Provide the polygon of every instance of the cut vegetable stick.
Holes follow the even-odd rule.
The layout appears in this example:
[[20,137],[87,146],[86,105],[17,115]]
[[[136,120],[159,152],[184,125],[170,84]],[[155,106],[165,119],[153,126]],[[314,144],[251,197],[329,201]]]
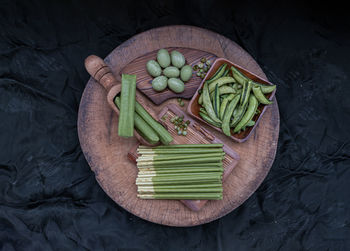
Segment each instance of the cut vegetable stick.
[[189,149],[183,148],[175,148],[173,149],[138,149],[138,153],[143,155],[160,154],[190,154],[188,153],[194,154],[198,153],[202,154],[207,153],[218,153],[223,152],[222,148],[215,148],[211,149],[203,148],[204,149],[196,148]]
[[219,167],[214,167],[212,168],[185,168],[187,169],[180,168],[176,168],[174,169],[170,168],[166,168],[158,170],[144,170],[140,169],[138,174],[149,174],[156,173],[154,174],[172,173],[185,173],[208,172],[223,172],[224,169],[222,167],[218,168]]
[[152,116],[147,112],[141,104],[136,101],[135,106],[135,110],[138,115],[151,127],[155,130],[158,135],[161,142],[166,145],[173,141],[173,139],[171,135],[161,124],[154,120]]
[[122,74],[121,91],[120,110],[118,126],[118,135],[124,137],[132,137],[134,130],[134,120],[135,104],[136,82],[136,75],[132,75]]
[[190,159],[172,160],[164,160],[146,161],[138,162],[137,165],[138,167],[145,166],[160,166],[164,165],[181,164],[185,164],[204,163],[210,163],[212,162],[217,163],[222,161],[224,157],[215,157],[207,158],[203,157],[203,158]]
[[200,199],[213,200],[218,200],[222,199],[222,193],[176,193],[173,193],[169,194],[138,194],[137,196],[142,199],[190,199],[192,200],[197,199],[202,200]]
[[216,143],[214,144],[176,144],[164,146],[151,147],[140,145],[139,148],[154,149],[159,149],[170,148],[168,149],[177,148],[206,148],[223,147],[223,144],[221,143]]
[[198,169],[208,167],[212,168],[217,167],[222,167],[222,163],[218,162],[216,163],[207,163],[191,164],[190,166],[182,165],[176,165],[178,164],[170,165],[158,165],[154,167],[147,167],[149,166],[143,167],[137,167],[141,170],[155,170],[174,169],[181,169],[194,168]]
[[173,189],[166,188],[154,187],[152,188],[138,188],[138,193],[143,194],[152,194],[171,193],[216,193],[221,193],[223,192],[223,188],[222,187],[206,188],[177,188]]
[[189,154],[185,155],[179,154],[174,155],[169,154],[163,155],[154,155],[146,156],[142,155],[142,156],[137,158],[136,162],[147,161],[166,160],[172,160],[189,159],[193,159],[207,157],[221,157],[225,155],[224,153],[212,153],[208,154]]

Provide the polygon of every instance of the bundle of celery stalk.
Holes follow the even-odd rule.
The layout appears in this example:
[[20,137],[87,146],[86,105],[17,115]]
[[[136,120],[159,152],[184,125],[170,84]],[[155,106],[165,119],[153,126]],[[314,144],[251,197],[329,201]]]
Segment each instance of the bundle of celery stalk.
[[222,199],[222,182],[223,166],[222,162],[224,158],[223,144],[187,144],[185,145],[172,145],[153,147],[139,146],[138,150],[137,166],[139,171],[136,181],[138,188],[138,197],[144,199],[197,199],[218,200]]

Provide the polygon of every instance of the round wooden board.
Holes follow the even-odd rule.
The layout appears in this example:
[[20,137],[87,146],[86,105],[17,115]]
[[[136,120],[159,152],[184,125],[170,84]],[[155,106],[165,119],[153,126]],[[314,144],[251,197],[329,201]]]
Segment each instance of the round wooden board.
[[[81,100],[78,118],[78,133],[83,152],[91,168],[95,173],[98,182],[106,193],[117,203],[129,212],[146,220],[161,224],[173,226],[193,226],[209,222],[225,215],[243,203],[261,184],[270,169],[275,157],[279,132],[279,114],[276,99],[273,105],[269,106],[255,131],[248,141],[241,144],[232,142],[232,140],[219,132],[207,127],[213,134],[239,153],[241,160],[224,183],[224,195],[222,201],[209,201],[201,211],[197,212],[192,211],[180,202],[175,200],[142,200],[137,198],[135,181],[137,173],[135,165],[128,160],[127,153],[137,143],[135,138],[127,139],[117,136],[117,117],[107,103],[106,92],[98,83],[91,79],[87,83]],[[225,58],[238,64],[261,77],[266,78],[262,70],[249,54],[234,42],[216,33],[200,28],[188,26],[168,26],[147,31],[137,35],[128,40],[111,52],[105,60],[116,76],[130,62],[143,55],[161,48],[174,47],[180,47],[198,49]],[[174,98],[156,106],[144,96],[148,108],[152,108],[157,114],[166,104],[178,102]],[[183,109],[186,110],[187,102]]]

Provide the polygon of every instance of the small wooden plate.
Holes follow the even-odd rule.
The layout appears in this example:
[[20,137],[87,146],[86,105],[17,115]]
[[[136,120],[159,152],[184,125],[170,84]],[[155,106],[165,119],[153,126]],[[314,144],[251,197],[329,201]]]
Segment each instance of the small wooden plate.
[[[229,68],[232,66],[236,67],[239,70],[246,76],[255,82],[267,85],[274,85],[266,79],[260,77],[244,68],[226,59],[222,58],[217,58],[211,68],[208,72],[195,93],[188,106],[187,111],[191,116],[213,128],[218,131],[222,132],[222,128],[218,128],[210,124],[203,120],[199,114],[199,110],[201,106],[197,103],[200,96],[198,91],[203,88],[205,81],[211,78],[215,73],[221,65],[226,64]],[[238,143],[242,143],[249,139],[250,136],[257,126],[266,110],[267,105],[259,104],[258,109],[260,113],[255,115],[252,120],[255,121],[255,125],[251,127],[247,127],[246,130],[242,131],[239,133],[234,133],[231,127],[231,138]],[[276,88],[272,93],[266,94],[267,98],[270,100],[272,100],[275,94]]]
[[[156,60],[158,50],[155,50],[134,60],[122,69],[121,73],[132,74],[137,75],[137,86],[138,90],[149,98],[153,103],[158,105],[171,98],[178,98],[191,99],[198,88],[202,80],[201,78],[196,76],[194,72],[192,77],[189,81],[185,82],[185,88],[184,92],[180,93],[174,93],[168,88],[160,92],[155,91],[152,87],[152,81],[154,78],[147,73],[146,66],[147,62],[152,59]],[[210,53],[204,51],[193,49],[187,48],[171,47],[166,48],[169,53],[174,50],[176,50],[183,54],[186,60],[186,64],[193,66],[199,63],[203,57],[213,62],[217,57]]]
[[[220,143],[224,143],[218,139],[212,134],[196,122],[191,118],[175,104],[170,104],[162,109],[162,110],[158,116],[158,121],[164,125],[168,130],[171,134],[174,140],[171,144],[201,144]],[[239,155],[235,151],[224,144],[223,150],[226,154],[223,163],[224,172],[223,175],[223,182],[232,171],[234,167],[238,164],[239,159]],[[185,136],[179,136],[174,128],[174,125],[170,121],[171,118],[175,116],[182,116],[184,117],[184,121],[190,120],[187,132],[189,133]],[[181,200],[187,207],[194,211],[200,211],[207,202],[207,200]],[[132,148],[128,154],[129,159],[136,164],[137,154],[137,150],[138,146]],[[163,116],[167,116],[165,120],[163,120]],[[223,183],[224,191],[225,189],[225,184]],[[225,195],[225,190],[223,194]]]

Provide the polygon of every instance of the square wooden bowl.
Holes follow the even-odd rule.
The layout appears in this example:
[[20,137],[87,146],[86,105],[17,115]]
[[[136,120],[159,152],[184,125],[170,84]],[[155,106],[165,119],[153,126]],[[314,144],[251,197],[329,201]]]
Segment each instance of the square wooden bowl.
[[[188,106],[187,111],[191,116],[213,128],[218,131],[222,132],[221,128],[218,128],[208,123],[200,117],[199,112],[201,105],[198,104],[199,95],[198,90],[202,89],[204,84],[206,80],[210,79],[220,66],[226,63],[228,67],[234,66],[239,70],[246,76],[255,82],[267,85],[274,85],[265,79],[261,78],[253,73],[249,71],[238,65],[237,65],[230,61],[223,58],[217,58],[201,83],[191,100]],[[250,136],[257,126],[266,109],[267,105],[259,104],[258,109],[260,113],[255,115],[252,120],[255,120],[255,125],[251,127],[247,127],[247,129],[238,133],[233,133],[233,129],[231,129],[231,138],[238,143],[242,143],[249,139]],[[271,93],[264,95],[271,101],[275,95],[276,89]]]

